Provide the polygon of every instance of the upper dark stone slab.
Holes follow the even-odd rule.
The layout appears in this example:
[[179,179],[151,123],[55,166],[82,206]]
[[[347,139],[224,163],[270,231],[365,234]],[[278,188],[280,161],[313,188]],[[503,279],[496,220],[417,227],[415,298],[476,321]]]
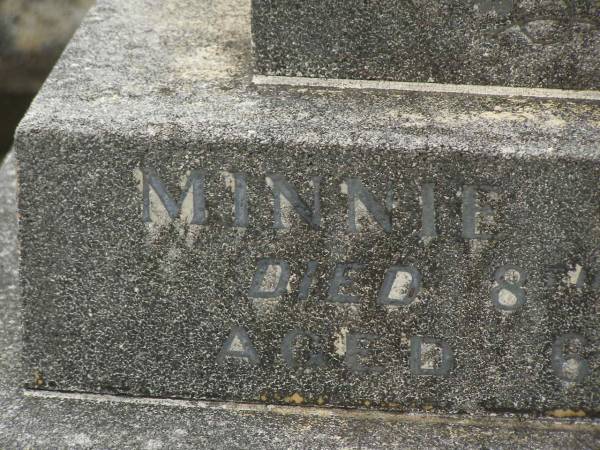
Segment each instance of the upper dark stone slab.
[[600,5],[594,0],[446,0],[429,2],[417,0],[390,0],[374,1],[352,0],[253,0],[252,23],[256,71],[261,74],[275,75],[469,84],[557,88],[566,89],[600,89]]
[[253,86],[250,82],[250,5],[240,1],[150,0],[102,1],[77,34],[20,127],[16,141],[19,173],[20,263],[24,308],[24,383],[32,388],[163,397],[201,398],[296,404],[376,407],[381,409],[481,413],[510,411],[598,416],[600,367],[599,266],[600,112],[596,103],[512,98]]

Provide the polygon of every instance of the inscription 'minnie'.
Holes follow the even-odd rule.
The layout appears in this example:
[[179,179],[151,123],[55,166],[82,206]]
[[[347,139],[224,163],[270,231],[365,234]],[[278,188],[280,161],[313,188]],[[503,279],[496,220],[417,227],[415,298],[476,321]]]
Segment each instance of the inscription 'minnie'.
[[[142,218],[145,223],[162,223],[177,220],[193,225],[206,225],[208,214],[205,198],[206,174],[203,170],[191,170],[181,179],[179,195],[172,195],[153,169],[136,170],[142,193]],[[296,221],[315,231],[322,230],[321,177],[312,177],[308,182],[311,192],[310,199],[303,197],[295,186],[282,174],[268,174],[264,179],[266,186],[271,190],[272,229],[291,229]],[[394,190],[391,185],[381,199],[366,187],[364,180],[354,177],[346,177],[341,180],[338,194],[346,196],[346,229],[349,234],[360,233],[368,223],[386,233],[391,233],[394,229],[393,211],[396,207]],[[483,202],[483,196],[499,195],[493,187],[487,186],[464,185],[461,190],[462,202],[462,238],[469,240],[489,240],[494,238],[494,234],[482,231],[482,225],[493,220],[495,210]],[[224,172],[224,186],[233,191],[231,227],[246,228],[251,224],[249,209],[249,192],[246,174]],[[421,228],[418,236],[424,239],[437,238],[435,191],[435,184],[423,183],[420,187],[419,203],[421,208]]]

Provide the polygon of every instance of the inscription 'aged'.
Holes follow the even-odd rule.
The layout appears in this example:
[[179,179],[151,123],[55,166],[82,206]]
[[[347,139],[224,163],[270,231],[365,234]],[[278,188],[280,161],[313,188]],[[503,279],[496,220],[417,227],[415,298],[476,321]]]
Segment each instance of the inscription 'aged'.
[[[448,343],[443,340],[432,337],[412,336],[410,340],[410,355],[408,359],[410,371],[415,376],[447,376],[453,368],[454,362],[453,352]],[[280,356],[287,366],[291,369],[324,367],[331,363],[331,357],[322,351],[322,338],[308,331],[295,329],[290,331],[283,337],[280,348]],[[556,378],[573,383],[582,382],[589,374],[589,362],[580,355],[586,344],[585,336],[569,333],[556,338],[552,347],[552,365]],[[378,342],[380,336],[352,333],[344,334],[345,346],[343,350],[343,364],[356,374],[363,375],[368,373],[379,374],[386,372],[386,367],[369,365],[368,361]],[[232,328],[229,336],[217,356],[216,361],[221,365],[230,360],[235,360],[241,363],[256,365],[260,364],[260,357],[245,329],[240,327]],[[305,349],[309,348],[308,354]]]

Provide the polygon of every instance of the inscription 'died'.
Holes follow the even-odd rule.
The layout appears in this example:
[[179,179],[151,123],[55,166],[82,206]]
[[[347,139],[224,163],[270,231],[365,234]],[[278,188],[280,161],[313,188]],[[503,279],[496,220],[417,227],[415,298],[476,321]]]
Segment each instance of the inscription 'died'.
[[[206,179],[203,170],[192,170],[182,177],[180,197],[172,196],[153,168],[135,171],[142,194],[142,221],[147,224],[162,224],[178,221],[191,226],[208,226],[208,213],[206,205]],[[322,231],[320,177],[310,178],[311,198],[308,203],[284,175],[270,174],[264,180],[272,194],[272,229],[284,230],[300,224],[316,232]],[[395,206],[393,190],[389,189],[384,198],[377,198],[359,178],[347,177],[341,182],[339,193],[347,197],[345,231],[350,234],[376,230],[385,233],[393,232],[392,210]],[[463,239],[471,241],[489,241],[499,236],[485,227],[494,221],[495,209],[481,200],[485,198],[493,202],[501,195],[500,191],[488,185],[464,185],[461,189],[461,234]],[[254,275],[248,283],[247,297],[255,302],[276,301],[290,291],[290,265],[288,261],[269,257],[258,259]],[[422,286],[422,274],[413,265],[392,265],[385,271],[376,301],[380,306],[391,308],[406,307],[415,301]],[[446,376],[453,367],[453,351],[446,341],[429,336],[411,336],[409,366],[414,375]],[[489,305],[499,311],[509,314],[519,310],[526,302],[527,270],[510,264],[494,268],[494,283],[489,293]],[[552,349],[552,367],[557,377],[568,382],[581,382],[589,373],[589,362],[581,356],[587,340],[582,334],[566,333],[555,338]],[[294,329],[284,336],[281,345],[281,357],[290,368],[306,365],[318,367],[326,363],[326,355],[318,349],[322,339],[309,331]],[[364,268],[364,263],[339,261],[334,265],[329,279],[326,301],[342,305],[351,305],[362,301],[350,291],[354,281],[352,275]],[[250,226],[248,182],[245,174],[223,172],[223,182],[232,194],[232,228],[246,229]],[[344,364],[357,373],[378,373],[384,370],[380,367],[369,367],[364,364],[378,336],[349,333],[345,337]],[[234,327],[216,358],[218,364],[233,359],[256,365],[261,360],[245,328]],[[421,183],[419,195],[420,213],[420,238],[428,242],[439,236],[436,221],[435,188],[434,183]],[[580,289],[587,280],[594,291],[600,286],[600,274],[590,280],[585,268],[577,267],[570,271],[567,265],[548,267],[547,285],[555,284],[560,271],[566,281]],[[319,266],[318,261],[307,261],[295,296],[300,301],[307,299]],[[307,346],[314,349],[302,363],[297,355],[307,353],[299,349]]]

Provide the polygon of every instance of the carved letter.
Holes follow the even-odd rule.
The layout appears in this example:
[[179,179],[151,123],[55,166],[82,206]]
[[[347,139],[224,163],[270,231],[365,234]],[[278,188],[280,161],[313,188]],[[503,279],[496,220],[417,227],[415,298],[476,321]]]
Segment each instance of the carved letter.
[[478,186],[466,185],[463,189],[462,215],[463,219],[463,236],[465,239],[488,240],[493,238],[493,234],[479,233],[480,223],[481,216],[488,217],[492,217],[495,212],[492,208],[484,206],[479,206],[477,195],[477,190],[492,193],[497,192],[493,189],[486,186]]
[[318,230],[320,226],[320,177],[314,177],[311,183],[314,189],[313,196],[313,206],[312,211],[300,197],[295,189],[281,175],[273,174],[266,177],[267,184],[272,188],[274,197],[274,229],[290,228],[291,224],[289,218],[290,213],[293,209],[312,229]]
[[308,297],[310,292],[310,288],[312,284],[318,264],[316,261],[309,261],[308,264],[306,273],[305,273],[299,288],[298,299],[301,300],[306,300]]
[[281,349],[283,359],[290,368],[298,368],[304,366],[308,366],[317,367],[323,365],[325,357],[321,350],[314,351],[314,348],[320,346],[320,339],[315,335],[309,332],[298,330],[293,330],[283,338]]
[[421,238],[433,238],[437,237],[435,207],[434,184],[428,183],[422,185],[421,192],[422,220],[422,227],[419,234]]
[[247,296],[251,298],[264,299],[276,298],[282,295],[287,289],[290,274],[289,270],[289,266],[287,262],[282,260],[277,260],[270,258],[258,260],[258,265]]
[[204,223],[206,219],[206,215],[204,193],[204,176],[200,171],[196,170],[191,171],[183,183],[182,193],[178,202],[168,193],[164,185],[152,169],[146,169],[141,172],[142,176],[143,211],[143,221],[147,223],[155,221],[158,218],[167,216],[172,220],[178,218],[181,214],[181,218],[192,224],[200,225]]
[[[586,340],[582,335],[569,333],[558,337],[553,345],[552,352],[552,364],[556,376],[563,380],[573,382],[580,382],[588,375],[590,370],[588,361],[580,356],[580,352],[582,347],[586,345]],[[580,347],[574,351],[570,351],[568,347]]]
[[393,190],[389,190],[386,198],[385,207],[378,203],[370,192],[366,190],[361,181],[357,178],[348,178],[342,186],[342,191],[348,195],[348,228],[351,233],[356,233],[361,229],[360,219],[368,214],[382,227],[385,232],[390,233],[392,230],[392,223],[391,212],[393,205]]
[[378,373],[384,371],[383,367],[377,366],[370,367],[364,364],[364,359],[372,355],[368,348],[377,341],[378,337],[373,335],[348,333],[346,337],[346,351],[344,363],[354,372],[360,374],[369,373]]
[[259,361],[258,356],[254,348],[246,331],[240,327],[234,327],[231,331],[229,336],[217,357],[217,361],[219,364],[223,364],[227,358],[233,358],[244,361],[253,365],[257,365]]
[[244,228],[248,227],[249,220],[248,213],[248,201],[247,184],[245,174],[241,173],[237,173],[223,172],[222,174],[225,180],[225,184],[229,188],[233,195],[233,200],[234,206],[233,210],[234,216],[232,226],[239,228]]
[[421,275],[415,268],[408,266],[393,266],[386,272],[381,290],[378,297],[378,303],[385,305],[408,305],[414,301],[421,287]]
[[359,302],[358,296],[340,292],[341,288],[349,288],[353,282],[348,276],[349,272],[359,270],[364,267],[363,264],[357,263],[338,263],[335,267],[334,275],[329,287],[328,296],[330,301],[342,303],[354,303]]
[[452,351],[447,343],[441,340],[430,337],[422,337],[416,336],[411,338],[411,344],[410,367],[411,372],[416,375],[421,375],[444,376],[448,374],[452,367],[453,361]]

